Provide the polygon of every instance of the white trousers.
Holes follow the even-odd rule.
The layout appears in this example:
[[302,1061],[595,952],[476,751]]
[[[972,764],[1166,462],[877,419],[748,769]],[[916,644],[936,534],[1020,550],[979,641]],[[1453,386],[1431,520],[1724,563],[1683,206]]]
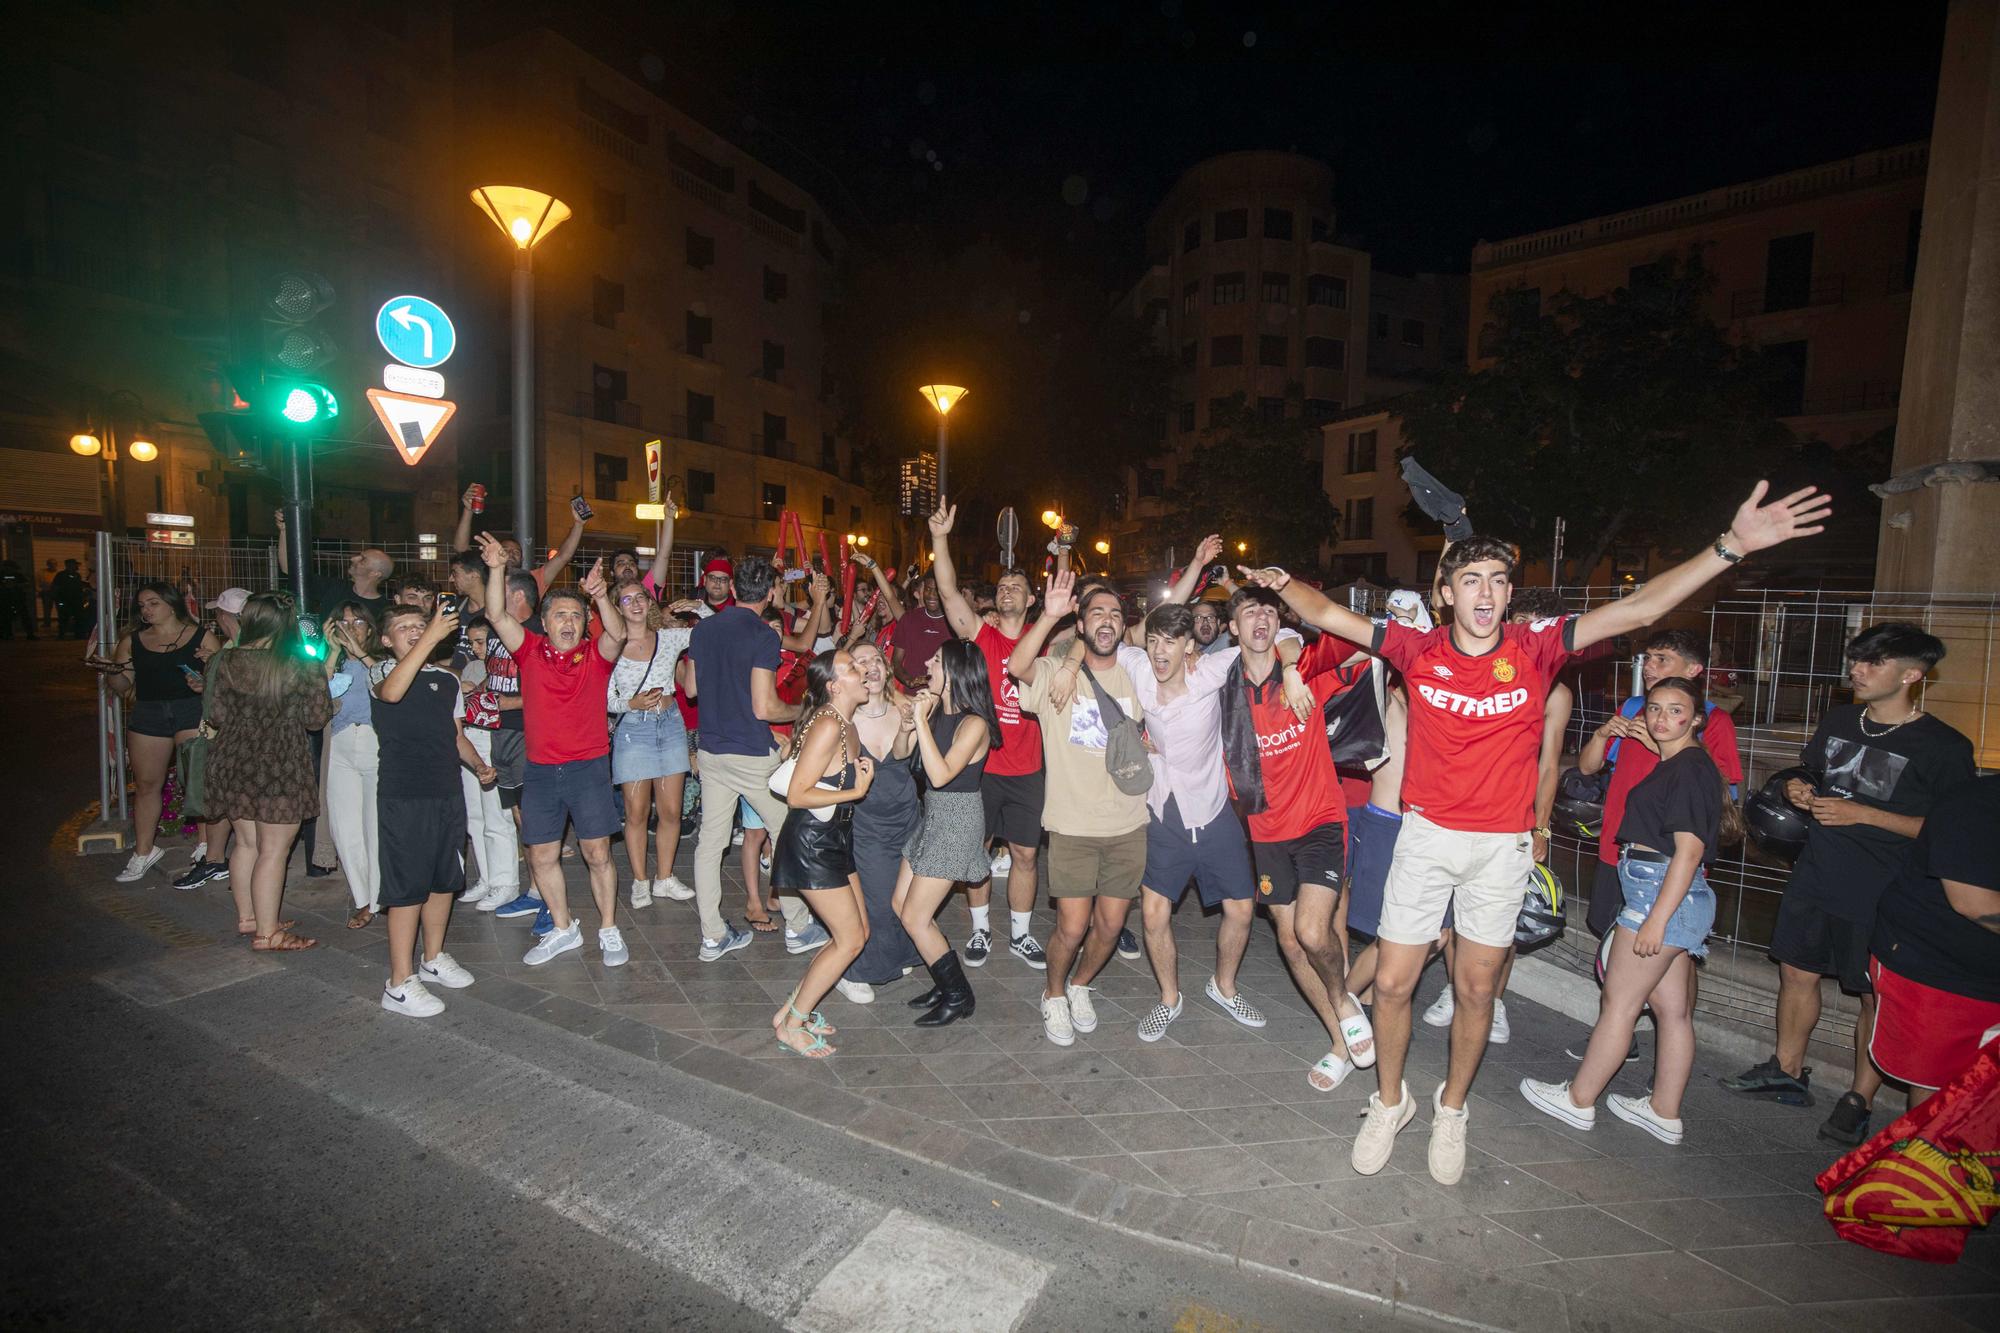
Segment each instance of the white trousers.
[[[519,851],[518,832],[510,812],[502,806],[499,788],[482,788],[472,773],[461,766],[460,773],[466,807],[469,837],[480,872],[480,881],[490,891],[504,887],[517,889],[519,882]],[[491,732],[467,726],[463,733],[484,762],[491,763]]]
[[344,728],[327,742],[327,773],[324,791],[327,824],[356,909],[379,909],[378,808],[377,804],[378,750],[376,733],[370,724],[358,724]]

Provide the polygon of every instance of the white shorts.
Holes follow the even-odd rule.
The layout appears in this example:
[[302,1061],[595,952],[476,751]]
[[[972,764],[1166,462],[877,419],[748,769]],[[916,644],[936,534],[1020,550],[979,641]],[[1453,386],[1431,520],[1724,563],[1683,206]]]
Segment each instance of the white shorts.
[[1438,938],[1450,908],[1456,933],[1473,943],[1495,947],[1512,947],[1526,880],[1533,864],[1530,832],[1468,832],[1444,828],[1412,811],[1406,811],[1386,881],[1378,938],[1395,944],[1428,945]]

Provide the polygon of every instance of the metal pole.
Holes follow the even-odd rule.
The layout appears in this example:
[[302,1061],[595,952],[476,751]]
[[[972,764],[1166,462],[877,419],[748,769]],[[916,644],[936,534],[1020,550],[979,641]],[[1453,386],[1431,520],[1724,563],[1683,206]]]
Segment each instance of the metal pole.
[[[97,676],[97,735],[100,819],[108,821],[111,817],[114,762],[111,737],[123,731],[114,727],[114,699],[104,675]],[[94,537],[96,574],[97,626],[97,654],[109,657],[114,643],[108,613],[111,600],[105,589],[110,569],[111,533],[100,530]],[[116,768],[119,792],[123,791],[123,770],[121,764]]]
[[[302,612],[307,609],[307,534],[305,530],[305,514],[310,512],[309,489],[305,483],[301,465],[302,444],[297,437],[287,433],[284,440],[284,505],[286,512],[285,539],[290,588],[297,608]],[[332,608],[312,608],[329,612]]]
[[513,437],[513,481],[515,500],[515,532],[526,568],[533,569],[540,563],[536,542],[538,499],[534,485],[533,444],[534,439],[533,279],[531,250],[518,248],[512,278],[513,323],[512,393]]
[[947,474],[948,456],[948,415],[941,412],[939,416],[937,444],[938,458],[937,487],[938,499],[941,504],[948,494]]

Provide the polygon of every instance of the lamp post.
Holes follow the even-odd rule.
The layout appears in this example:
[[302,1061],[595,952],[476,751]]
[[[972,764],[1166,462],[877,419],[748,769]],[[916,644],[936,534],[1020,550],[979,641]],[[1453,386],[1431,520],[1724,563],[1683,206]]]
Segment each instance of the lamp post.
[[938,496],[941,502],[948,494],[948,415],[954,405],[970,391],[965,387],[946,384],[931,384],[920,387],[920,392],[938,411],[937,453],[938,457]]
[[535,550],[535,530],[539,496],[534,495],[533,277],[532,252],[536,245],[571,215],[571,208],[555,197],[531,187],[496,185],[475,188],[470,198],[517,247],[512,278],[513,352],[512,364],[513,472],[516,535],[525,558]]
[[1108,540],[1100,539],[1094,543],[1094,550],[1103,558],[1105,573],[1109,576],[1109,558],[1112,548]]
[[100,504],[104,511],[106,529],[115,533],[125,525],[125,486],[119,451],[122,442],[125,458],[140,463],[155,461],[159,452],[146,419],[143,401],[133,391],[120,389],[105,393],[91,392],[92,406],[86,411],[87,427],[69,437],[69,448],[79,456],[100,459]]

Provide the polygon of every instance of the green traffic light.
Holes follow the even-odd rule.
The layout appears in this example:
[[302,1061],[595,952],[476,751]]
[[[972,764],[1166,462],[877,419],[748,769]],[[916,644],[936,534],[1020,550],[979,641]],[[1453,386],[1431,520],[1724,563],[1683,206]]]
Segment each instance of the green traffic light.
[[310,426],[330,420],[338,416],[338,403],[333,393],[321,384],[295,384],[281,388],[277,405],[278,415],[284,422],[294,426]]

